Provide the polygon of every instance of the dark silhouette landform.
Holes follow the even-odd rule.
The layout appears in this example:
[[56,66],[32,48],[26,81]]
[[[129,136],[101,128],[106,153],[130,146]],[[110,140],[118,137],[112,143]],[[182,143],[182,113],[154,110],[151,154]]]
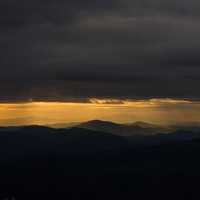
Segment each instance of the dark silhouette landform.
[[140,122],[124,125],[97,120],[87,122],[78,124],[74,127],[70,128],[55,129],[43,126],[10,127],[4,128],[0,128],[0,199],[48,199],[110,199],[147,199],[151,198],[158,199],[185,199],[187,196],[189,199],[200,196],[198,191],[200,176],[200,129],[184,128],[180,127],[172,129],[151,124]]

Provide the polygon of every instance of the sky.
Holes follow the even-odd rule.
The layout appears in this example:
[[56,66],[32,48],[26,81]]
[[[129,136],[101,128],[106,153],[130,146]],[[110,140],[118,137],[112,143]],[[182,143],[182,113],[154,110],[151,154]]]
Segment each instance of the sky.
[[82,103],[66,102],[39,102],[17,103],[6,103],[0,104],[0,126],[11,126],[34,125],[43,125],[53,127],[66,127],[68,124],[84,122],[96,119],[107,121],[111,121],[119,123],[132,123],[138,121],[146,122],[163,125],[200,125],[200,112],[199,114],[200,106],[200,102],[193,102],[186,100],[159,99],[143,100],[123,100],[123,101],[107,99],[91,99],[87,102]]
[[91,98],[104,99],[128,100],[171,99],[199,101],[200,95],[198,87],[200,83],[200,29],[199,25],[200,17],[199,11],[200,5],[199,0],[170,0],[164,1],[156,0],[60,0],[0,0],[0,52],[1,56],[0,63],[0,103],[48,102],[66,102],[87,103]]

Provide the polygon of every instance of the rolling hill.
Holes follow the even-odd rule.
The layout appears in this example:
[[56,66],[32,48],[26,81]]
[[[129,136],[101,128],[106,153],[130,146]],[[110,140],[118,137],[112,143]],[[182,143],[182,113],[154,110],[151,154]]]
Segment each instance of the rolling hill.
[[119,124],[111,122],[98,120],[93,120],[83,123],[79,124],[78,127],[88,129],[90,130],[101,131],[105,132],[110,133],[121,136],[134,136],[138,135],[141,136],[145,136],[154,135],[160,133],[169,133],[175,130],[173,128],[167,127],[150,124],[143,122],[137,122],[130,124]]

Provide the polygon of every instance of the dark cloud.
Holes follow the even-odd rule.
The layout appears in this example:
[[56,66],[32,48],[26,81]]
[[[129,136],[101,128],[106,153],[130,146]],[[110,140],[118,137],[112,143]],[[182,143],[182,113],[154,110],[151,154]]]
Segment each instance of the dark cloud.
[[129,99],[139,99],[162,98],[171,98],[184,99],[199,100],[199,93],[197,89],[197,85],[198,81],[192,80],[186,80],[182,82],[178,81],[175,79],[159,79],[161,80],[147,78],[140,79],[133,81],[56,81],[51,81],[13,82],[12,84],[8,82],[4,82],[0,87],[1,92],[0,95],[0,102],[16,102],[39,101],[56,101],[79,102],[89,102],[89,98],[114,99],[122,100]]
[[57,25],[71,21],[75,18],[82,14],[87,15],[87,12],[97,12],[98,10],[102,10],[111,8],[113,4],[113,0],[102,1],[98,0],[87,0],[83,1],[79,0],[56,0],[58,1],[50,0],[3,0],[0,2],[0,6],[1,20],[2,28],[10,28],[24,26],[24,25],[28,26],[32,24],[39,24],[51,23]]
[[1,55],[0,64],[1,71],[0,76],[1,89],[0,100],[5,101],[25,101],[32,98],[40,100],[59,100],[78,99],[82,101],[90,97],[131,98],[170,97],[179,98],[200,98],[197,87],[200,83],[200,60],[199,56],[200,44],[199,12],[200,4],[197,0],[170,0],[164,2],[160,0],[138,0],[134,1],[128,0],[67,0],[50,1],[42,0],[1,0],[0,5],[0,51]]

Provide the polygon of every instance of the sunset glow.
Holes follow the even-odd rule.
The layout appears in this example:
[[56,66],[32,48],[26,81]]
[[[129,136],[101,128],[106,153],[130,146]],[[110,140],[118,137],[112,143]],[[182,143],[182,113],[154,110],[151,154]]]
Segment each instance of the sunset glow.
[[75,122],[80,122],[95,119],[99,119],[113,121],[123,123],[138,121],[143,121],[155,123],[163,123],[168,124],[173,123],[196,122],[200,122],[200,102],[195,102],[187,100],[163,99],[137,100],[126,100],[104,99],[89,99],[87,103],[55,102],[39,102],[17,103],[0,103],[0,126],[15,126],[36,124],[39,125],[44,125],[59,124]]

